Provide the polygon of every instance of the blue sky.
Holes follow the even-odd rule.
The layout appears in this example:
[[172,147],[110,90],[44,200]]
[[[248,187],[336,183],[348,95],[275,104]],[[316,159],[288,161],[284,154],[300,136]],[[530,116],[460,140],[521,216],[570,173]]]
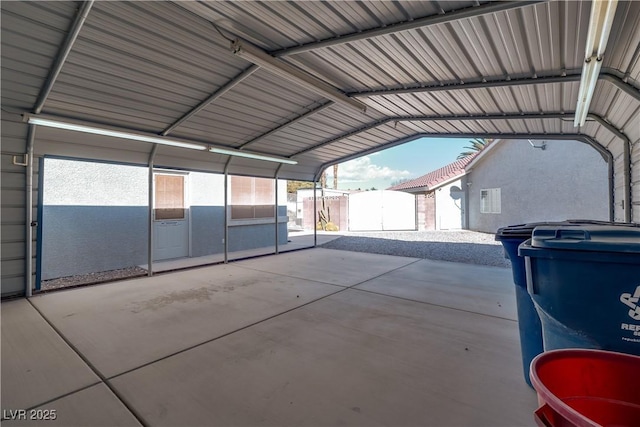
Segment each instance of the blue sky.
[[[421,138],[408,143],[340,164],[338,174],[338,189],[369,189],[373,187],[377,189],[386,189],[395,181],[408,178],[413,179],[453,162],[461,152],[467,151],[464,147],[470,145],[469,139],[435,138]],[[333,185],[333,168],[329,167],[327,171],[327,184],[331,189]]]

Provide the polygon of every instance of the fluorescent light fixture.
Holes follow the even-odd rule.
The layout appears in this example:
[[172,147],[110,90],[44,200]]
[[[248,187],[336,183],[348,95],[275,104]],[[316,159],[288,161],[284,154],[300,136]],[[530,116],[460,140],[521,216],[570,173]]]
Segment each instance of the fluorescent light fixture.
[[29,124],[85,133],[138,141],[198,150],[207,150],[213,153],[281,163],[294,165],[299,162],[287,158],[271,156],[255,153],[232,149],[221,148],[205,144],[193,143],[160,136],[150,135],[128,131],[100,127],[82,123],[75,123],[62,118],[41,115],[23,114],[24,120]]
[[365,112],[367,108],[366,104],[347,96],[336,88],[296,67],[276,58],[254,45],[246,41],[240,39],[236,39],[231,42],[231,51],[235,54],[283,78],[292,83],[297,84],[311,91],[335,102]]
[[118,138],[159,144],[198,150],[206,150],[207,146],[203,144],[199,144],[180,141],[163,137],[147,135],[103,128],[81,124],[77,124],[65,121],[39,117],[37,116],[28,115],[28,123],[30,124],[67,130]]
[[583,65],[582,77],[581,78],[575,115],[574,120],[574,127],[584,126],[588,114],[589,108],[598,78],[602,63],[602,61],[598,60],[594,57],[591,61],[587,62]]
[[617,0],[594,0],[592,3],[591,13],[585,51],[585,58],[591,58],[594,54],[601,59],[607,45],[617,6]]
[[594,0],[592,3],[591,13],[585,51],[585,60],[583,67],[575,113],[574,124],[575,127],[584,126],[600,71],[602,65],[603,57],[609,37],[617,6],[617,0]]
[[210,147],[209,150],[210,152],[220,154],[238,157],[274,162],[293,165],[297,164],[298,162],[294,160],[286,158],[280,157],[271,156],[239,150],[228,149],[215,147]]

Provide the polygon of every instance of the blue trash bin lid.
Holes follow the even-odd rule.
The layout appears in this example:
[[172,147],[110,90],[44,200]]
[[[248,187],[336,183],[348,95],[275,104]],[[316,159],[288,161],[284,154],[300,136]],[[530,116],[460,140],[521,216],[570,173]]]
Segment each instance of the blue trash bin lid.
[[561,226],[539,226],[534,229],[531,240],[531,246],[535,248],[550,249],[607,252],[613,252],[640,253],[640,228],[635,226],[589,225],[563,225]]
[[619,226],[631,226],[640,227],[640,224],[626,223],[617,223],[606,221],[582,219],[570,219],[558,222],[538,222],[512,225],[499,228],[496,233],[495,240],[500,241],[508,239],[521,239],[525,240],[531,238],[533,231],[536,227],[545,226],[579,225],[596,225]]

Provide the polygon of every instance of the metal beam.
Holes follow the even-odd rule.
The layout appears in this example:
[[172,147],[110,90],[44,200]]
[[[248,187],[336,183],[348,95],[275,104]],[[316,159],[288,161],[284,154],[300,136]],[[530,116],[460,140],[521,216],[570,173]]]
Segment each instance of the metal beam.
[[236,37],[231,43],[230,47],[233,54],[262,67],[269,72],[273,73],[289,82],[302,87],[316,94],[340,104],[364,113],[367,111],[367,105],[355,99],[348,97],[339,89],[322,79],[278,58],[273,57],[267,52],[245,40]]
[[[450,91],[485,88],[557,83],[578,82],[581,76],[580,70],[570,70],[563,75],[555,76],[550,76],[532,77],[502,80],[497,79],[484,81],[478,81],[462,83],[454,83],[443,85],[429,85],[412,88],[391,89],[349,93],[348,96],[353,97],[366,97],[380,95],[390,95],[412,93]],[[307,112],[294,119],[267,132],[243,144],[238,148],[242,149],[282,130],[291,125],[322,111],[334,103],[330,102],[318,108]],[[639,101],[640,101],[640,90],[625,82],[611,70],[606,69],[600,74],[600,79],[613,83],[618,88]],[[303,154],[301,151],[293,155]]]
[[409,88],[387,89],[348,93],[352,97],[364,97],[380,95],[389,95],[413,93],[432,92],[449,91],[475,89],[498,87],[558,83],[573,82],[580,81],[581,74],[574,72],[559,76],[552,76],[530,77],[510,79],[495,79],[489,80],[453,83],[438,85],[427,85]]
[[[25,160],[26,164],[25,171],[25,202],[26,206],[25,213],[25,295],[28,299],[32,296],[33,286],[33,228],[34,224],[33,219],[33,158],[35,139],[35,134],[37,126],[33,125],[28,126],[27,146]],[[44,191],[40,187],[38,191]]]
[[[419,121],[448,121],[471,120],[506,120],[529,119],[570,119],[574,116],[572,112],[566,113],[547,113],[543,114],[535,113],[504,115],[447,116],[432,117],[428,116],[408,116],[390,117],[372,123],[304,150],[293,155],[292,157],[317,149],[372,129],[390,122]],[[623,142],[623,197],[621,201],[623,205],[625,222],[630,222],[632,217],[632,208],[633,204],[631,186],[631,174],[630,141],[628,137],[612,124],[596,114],[590,113],[588,117],[607,129]],[[475,134],[430,134],[423,133],[399,140],[392,143],[379,146],[322,164],[317,171],[317,175],[330,165],[343,162],[411,141],[420,137],[427,136],[433,137],[470,138],[480,136]],[[586,142],[594,148],[608,162],[613,159],[611,152],[605,147],[594,139],[583,134],[500,134],[501,137],[537,139],[574,139]],[[614,168],[610,165],[611,174]]]
[[252,65],[246,69],[225,84],[203,101],[171,125],[161,132],[161,135],[166,136],[176,128],[196,114],[205,108],[210,104],[233,88],[241,82],[250,76],[260,68],[258,65]]
[[367,131],[390,122],[421,121],[445,121],[468,120],[498,120],[521,119],[567,118],[573,118],[573,113],[551,113],[547,114],[537,113],[527,113],[525,114],[508,114],[495,115],[445,116],[401,116],[389,117],[379,120],[333,138],[314,145],[303,150],[297,152],[289,157],[294,157],[318,149],[322,147],[356,135]]
[[[412,88],[391,89],[349,93],[348,96],[353,97],[366,97],[380,95],[388,95],[412,93],[448,91],[511,86],[576,82],[580,81],[580,70],[571,70],[563,75],[520,78],[515,79],[478,81],[463,83],[454,83],[443,85],[430,85]],[[330,102],[307,112],[290,121],[283,124],[241,145],[238,149],[242,149],[278,132],[331,106],[334,102]],[[625,82],[611,71],[607,69],[601,73],[600,79],[611,82],[617,87],[636,99],[640,102],[640,90]],[[315,148],[312,148],[293,154],[298,155]],[[388,120],[384,119],[380,122],[385,122]]]
[[154,241],[153,237],[154,233],[153,225],[154,221],[153,212],[155,187],[154,180],[154,162],[158,147],[158,144],[154,144],[148,159],[148,239],[147,243],[148,247],[148,253],[147,276],[151,277],[153,274],[153,269]]
[[619,89],[634,98],[635,100],[640,101],[640,90],[634,86],[626,82],[621,78],[614,74],[610,72],[601,73],[598,80],[603,80],[608,81],[612,83]]
[[475,137],[486,138],[521,139],[546,139],[577,140],[582,142],[586,142],[593,147],[600,153],[608,158],[613,156],[608,149],[594,139],[587,135],[581,134],[570,134],[542,133],[538,134],[534,133],[501,133],[466,133],[450,134],[428,133],[419,133],[384,144],[376,147],[343,157],[321,164],[317,170],[316,175],[332,164],[345,162],[351,160],[383,150],[407,143],[420,138],[449,138],[454,139],[477,138]]
[[[382,89],[358,92],[352,92],[348,94],[351,97],[362,97],[403,94],[463,90],[515,86],[576,82],[580,81],[581,73],[579,70],[571,70],[562,75],[552,76],[524,77],[520,78],[508,79],[493,78],[480,81],[463,82],[438,85],[431,84],[409,88],[387,89]],[[612,83],[619,89],[623,91],[640,102],[640,89],[624,81],[613,70],[607,69],[600,73],[599,80],[603,80]]]
[[[307,148],[296,153],[290,157],[294,157],[321,148],[325,146],[370,130],[382,125],[393,122],[432,121],[436,122],[440,121],[497,120],[511,120],[550,119],[572,119],[574,114],[571,112],[555,112],[551,113],[525,113],[507,114],[456,116],[401,116],[389,117],[379,120],[323,142]],[[596,114],[590,113],[588,117],[595,120],[624,141],[630,140],[623,133],[614,126]],[[364,154],[359,154],[358,157]]]
[[[437,24],[445,17],[450,20],[467,18],[537,3],[544,1],[532,1],[528,2],[507,2],[486,5],[469,8],[443,15],[432,16],[418,19],[408,22],[393,24],[385,27],[338,37],[275,52],[273,56],[286,56],[317,48],[325,47],[322,43],[333,45],[347,42],[353,39],[367,38],[394,32]],[[346,94],[350,97],[360,97],[395,94],[446,91],[539,84],[546,84],[572,82],[580,81],[581,69],[574,69],[557,76],[528,77],[509,79],[496,79],[435,85],[426,85],[421,87],[355,92]],[[190,112],[164,131],[161,135],[166,135],[183,122],[187,120],[256,70],[250,67]],[[599,78],[610,82],[629,95],[640,101],[640,90],[625,82],[619,75],[618,70],[610,69],[603,69]],[[330,102],[316,109],[312,110],[245,143],[238,148],[242,149],[253,144],[321,111],[334,103]],[[499,10],[488,10],[495,7]]]
[[278,177],[283,164],[280,164],[276,170],[274,175],[275,195],[275,215],[274,213],[275,219],[275,255],[279,254],[279,236],[278,231],[279,233],[278,227],[279,223],[278,204]]
[[45,83],[40,92],[33,110],[34,114],[39,114],[42,110],[46,101],[61,70],[72,48],[95,0],[84,1],[80,7],[76,16],[69,30]]
[[313,221],[314,239],[314,243],[313,247],[317,247],[317,192],[317,178],[318,174],[317,172],[315,178],[314,176],[313,187],[313,206],[314,212]]
[[625,82],[627,82],[632,70],[635,65],[640,59],[640,44],[638,44],[634,53],[631,60],[630,59],[629,64],[625,73],[622,79]]
[[477,133],[455,134],[420,133],[407,137],[403,138],[354,154],[346,156],[321,164],[316,172],[316,177],[326,168],[332,164],[345,162],[356,158],[400,145],[422,138],[478,138],[529,139],[545,139],[568,140],[574,140],[586,143],[594,148],[601,154],[608,165],[610,221],[614,221],[614,166],[613,168],[614,159],[612,153],[593,138],[587,135],[581,134],[545,134],[511,133]]
[[225,164],[224,171],[224,218],[224,263],[227,264],[229,260],[228,261],[229,241],[229,208],[228,204],[229,192],[228,185],[229,177],[229,173],[228,175],[230,165],[234,157],[229,156]]
[[622,204],[624,215],[624,222],[631,222],[632,216],[632,204],[631,171],[631,141],[629,137],[612,124],[596,114],[589,113],[587,117],[595,120],[613,134],[623,141],[623,195]]
[[324,146],[358,134],[369,130],[387,123],[395,120],[390,117],[378,120],[374,122],[358,128],[354,130],[340,135],[299,151],[295,153],[290,156],[292,158],[320,148]]
[[[624,144],[623,149],[623,198],[624,196],[623,203],[624,221],[627,222],[631,222],[632,218],[633,200],[631,184],[631,143],[628,139]],[[624,203],[625,199],[627,203]]]
[[407,21],[362,31],[345,35],[342,35],[281,50],[272,53],[272,55],[277,57],[293,55],[317,49],[325,48],[337,45],[405,31],[446,23],[462,19],[466,19],[488,14],[495,13],[512,9],[525,7],[543,2],[539,0],[535,1],[524,0],[522,1],[514,1],[494,2],[477,6],[473,6],[442,14],[432,15]]
[[593,113],[589,113],[587,117],[592,119],[596,121],[612,133],[617,137],[623,140],[623,141],[630,142],[629,138],[625,134],[612,124],[600,116]]
[[329,101],[313,109],[308,111],[285,123],[262,134],[249,141],[245,142],[237,148],[241,150],[245,148],[250,145],[254,144],[278,132],[283,129],[301,121],[317,113],[318,113],[335,104],[333,101]]
[[623,195],[622,204],[624,215],[624,222],[632,222],[633,198],[631,184],[631,150],[632,144],[630,138],[623,132],[605,119],[598,115],[590,113],[587,117],[593,119],[617,137],[622,140],[623,144]]

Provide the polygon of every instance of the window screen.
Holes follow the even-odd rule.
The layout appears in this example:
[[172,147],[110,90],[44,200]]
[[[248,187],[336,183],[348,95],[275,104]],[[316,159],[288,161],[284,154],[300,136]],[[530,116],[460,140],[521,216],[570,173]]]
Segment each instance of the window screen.
[[274,203],[275,197],[275,184],[274,180],[265,178],[259,178],[231,176],[231,219],[240,219],[273,218],[275,214],[275,207]]
[[481,190],[480,205],[481,203],[480,209],[481,213],[488,213],[497,214],[501,213],[501,192],[500,188],[496,188],[492,189],[485,189]]
[[155,207],[154,212],[156,220],[180,220],[185,218],[184,182],[186,177],[178,175],[158,175],[155,176]]

